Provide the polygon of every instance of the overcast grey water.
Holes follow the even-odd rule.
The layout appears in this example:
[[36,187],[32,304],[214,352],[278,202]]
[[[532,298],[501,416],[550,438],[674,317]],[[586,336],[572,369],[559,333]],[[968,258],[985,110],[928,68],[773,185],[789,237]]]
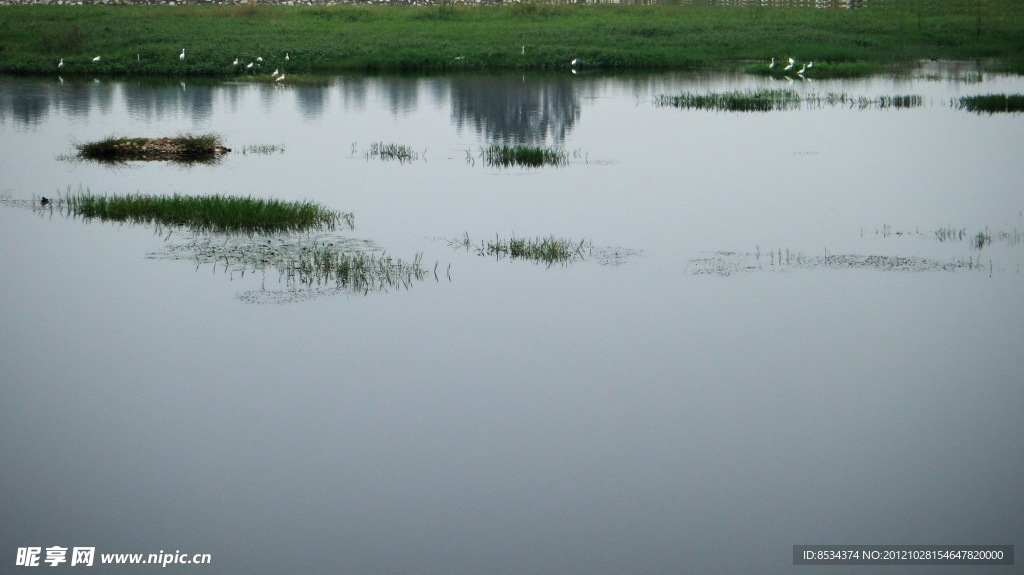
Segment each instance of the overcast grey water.
[[[903,75],[839,81],[781,81],[723,72],[614,76],[336,77],[323,87],[63,78],[0,81],[0,572],[31,572],[15,564],[19,549],[41,547],[40,570],[60,572],[86,567],[45,564],[46,547],[94,547],[97,571],[102,553],[210,554],[210,565],[120,566],[114,573],[584,574],[923,572],[1009,574],[1015,567],[794,567],[793,544],[1024,544],[1024,353],[1024,244],[1023,115],[970,113],[955,106],[961,95],[1024,92],[1024,78],[979,73],[970,64],[930,63]],[[431,272],[409,282],[358,290],[291,284],[285,274],[204,256],[202,246],[253,246],[262,239],[199,236],[177,229],[86,221],[37,204],[80,189],[99,194],[223,194],[310,201],[354,215],[354,226],[321,238],[409,261],[418,257]],[[234,150],[215,166],[136,163],[113,167],[68,159],[76,144],[114,135],[155,137],[215,131]],[[847,93],[850,105],[808,104],[789,111],[737,113],[658,106],[658,96],[763,88],[792,89],[803,96]],[[480,255],[455,241],[551,235],[587,243],[586,257],[561,266]],[[490,143],[555,147],[568,153],[567,166],[497,169],[479,155]],[[408,145],[415,157],[402,163],[369,155],[373,143]],[[879,105],[879,96],[921,95],[921,105],[899,109]]]

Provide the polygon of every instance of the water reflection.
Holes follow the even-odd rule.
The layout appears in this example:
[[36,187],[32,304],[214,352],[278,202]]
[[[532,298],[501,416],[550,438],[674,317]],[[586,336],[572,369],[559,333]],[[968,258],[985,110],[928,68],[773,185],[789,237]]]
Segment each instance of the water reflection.
[[468,126],[489,141],[513,145],[542,145],[549,140],[556,145],[562,145],[580,117],[580,102],[571,78],[524,77],[520,78],[506,76],[497,78],[485,77],[456,78],[452,82],[452,121],[460,130]]

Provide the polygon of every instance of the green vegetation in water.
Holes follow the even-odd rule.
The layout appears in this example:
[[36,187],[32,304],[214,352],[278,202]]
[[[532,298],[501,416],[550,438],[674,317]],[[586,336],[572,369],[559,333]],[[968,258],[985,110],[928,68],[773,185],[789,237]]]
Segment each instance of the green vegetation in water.
[[272,144],[256,144],[252,145],[242,146],[241,151],[243,155],[251,154],[260,155],[271,155],[277,153],[283,154],[285,151],[285,145],[283,144],[278,145]]
[[955,101],[954,105],[963,110],[978,113],[986,113],[990,114],[1007,112],[1014,113],[1024,112],[1024,94],[985,94],[987,95],[964,96]]
[[960,242],[967,241],[975,249],[980,250],[996,241],[1011,246],[1020,246],[1024,240],[1024,233],[1018,228],[993,232],[988,228],[972,234],[965,228],[944,227],[935,231],[935,238],[941,242]]
[[129,161],[171,161],[181,163],[213,162],[231,150],[223,145],[222,137],[215,134],[181,134],[173,138],[131,138],[119,136],[110,136],[99,141],[76,145],[78,159],[90,160],[108,163],[121,163]]
[[589,252],[590,244],[584,240],[578,242],[553,236],[539,237],[532,239],[512,237],[506,240],[496,236],[494,240],[482,241],[478,244],[474,244],[466,233],[461,239],[449,240],[449,245],[459,248],[474,249],[480,256],[493,256],[497,258],[521,259],[549,265],[558,263],[566,264],[585,259]]
[[662,95],[656,103],[660,106],[667,106],[686,109],[713,110],[722,111],[774,111],[794,109],[800,106],[802,99],[798,93],[792,90],[759,89],[755,90],[735,91],[723,93],[708,93],[704,94],[688,93],[672,96]]
[[549,166],[564,166],[568,164],[568,154],[561,150],[549,147],[524,146],[520,145],[512,146],[493,144],[480,152],[485,166],[506,168],[515,166],[534,168]]
[[315,230],[331,230],[341,223],[352,228],[353,214],[335,212],[311,202],[290,202],[246,197],[214,195],[210,196],[152,195],[101,196],[79,191],[62,200],[61,208],[66,208],[71,214],[88,219],[178,227],[186,227],[197,232],[242,233],[247,234],[289,232]]
[[385,144],[381,142],[371,144],[371,148],[363,155],[368,159],[376,159],[396,161],[402,163],[411,162],[419,158],[419,154],[409,146],[397,144]]
[[[382,252],[370,242],[343,237],[279,234],[266,236],[194,237],[185,242],[169,243],[162,251],[149,254],[150,258],[192,260],[197,266],[212,265],[215,271],[219,268],[233,279],[258,274],[262,276],[261,289],[242,292],[238,298],[251,303],[288,303],[341,293],[365,295],[400,288],[410,288],[415,282],[424,280],[431,276],[438,279],[436,262],[432,270],[423,265],[420,253],[411,262],[394,258]],[[281,289],[267,288],[267,271],[276,271]]]
[[433,6],[272,6],[268,4],[148,6],[58,5],[4,5],[0,31],[0,73],[20,74],[210,76],[243,77],[248,63],[263,57],[262,70],[280,69],[290,83],[294,73],[351,71],[434,72],[497,70],[543,70],[567,73],[574,58],[580,70],[680,69],[709,66],[766,66],[770,58],[813,60],[818,78],[860,73],[924,59],[984,60],[1000,70],[1024,71],[1024,12],[1020,0],[874,0],[859,10],[817,9],[814,4],[761,6],[681,5],[578,5],[565,3],[520,2],[497,6],[458,6],[446,1]]
[[869,98],[862,96],[854,97],[844,93],[810,94],[801,95],[793,90],[769,89],[739,90],[722,93],[685,93],[678,95],[662,95],[655,101],[655,105],[689,109],[740,112],[761,112],[794,110],[802,107],[847,106],[861,109],[872,108],[912,108],[921,106],[924,102],[923,97],[918,95],[883,95],[873,98]]

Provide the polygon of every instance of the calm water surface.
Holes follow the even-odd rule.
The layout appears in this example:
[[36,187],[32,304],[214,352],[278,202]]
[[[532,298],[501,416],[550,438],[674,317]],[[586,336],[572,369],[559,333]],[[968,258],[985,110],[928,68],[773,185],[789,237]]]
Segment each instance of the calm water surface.
[[[1021,468],[1024,457],[1024,309],[1021,302],[1024,115],[973,115],[950,104],[962,95],[1024,92],[1021,77],[978,76],[969,65],[935,64],[900,77],[794,84],[720,72],[642,76],[336,78],[326,87],[0,79],[0,338],[0,554],[11,571],[18,547],[92,546],[100,553],[210,553],[212,565],[166,567],[181,573],[833,573],[837,568],[792,566],[792,545],[796,544],[1024,544]],[[439,276],[365,293],[296,291],[277,274],[190,260],[188,233],[85,221],[27,207],[28,200],[81,189],[96,193],[233,194],[311,201],[354,214],[356,227],[331,236],[404,259],[420,256]],[[75,144],[115,134],[152,137],[213,131],[235,150],[216,166],[134,164],[113,168],[61,159]],[[791,88],[802,94],[922,95],[923,105],[908,110],[832,106],[747,114],[656,107],[658,95],[756,88]],[[445,240],[556,236],[593,242],[588,260],[553,267],[476,255]],[[536,169],[485,167],[479,150],[492,142],[554,146],[570,152],[568,167]],[[409,145],[419,156],[408,164],[365,157],[373,142]],[[994,241],[979,251],[968,240],[937,241],[936,229],[989,233]],[[280,147],[273,154],[240,153],[259,144]],[[930,568],[857,568],[902,574]],[[984,567],[977,573],[1011,573],[1013,567]]]

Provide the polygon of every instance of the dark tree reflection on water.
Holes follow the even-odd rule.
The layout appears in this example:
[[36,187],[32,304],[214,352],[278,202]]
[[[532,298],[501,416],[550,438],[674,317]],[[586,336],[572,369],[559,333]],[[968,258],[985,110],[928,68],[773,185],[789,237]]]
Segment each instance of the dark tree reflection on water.
[[469,127],[489,141],[513,145],[562,145],[580,117],[580,104],[573,81],[569,78],[482,77],[456,78],[451,81],[452,119],[458,130]]

